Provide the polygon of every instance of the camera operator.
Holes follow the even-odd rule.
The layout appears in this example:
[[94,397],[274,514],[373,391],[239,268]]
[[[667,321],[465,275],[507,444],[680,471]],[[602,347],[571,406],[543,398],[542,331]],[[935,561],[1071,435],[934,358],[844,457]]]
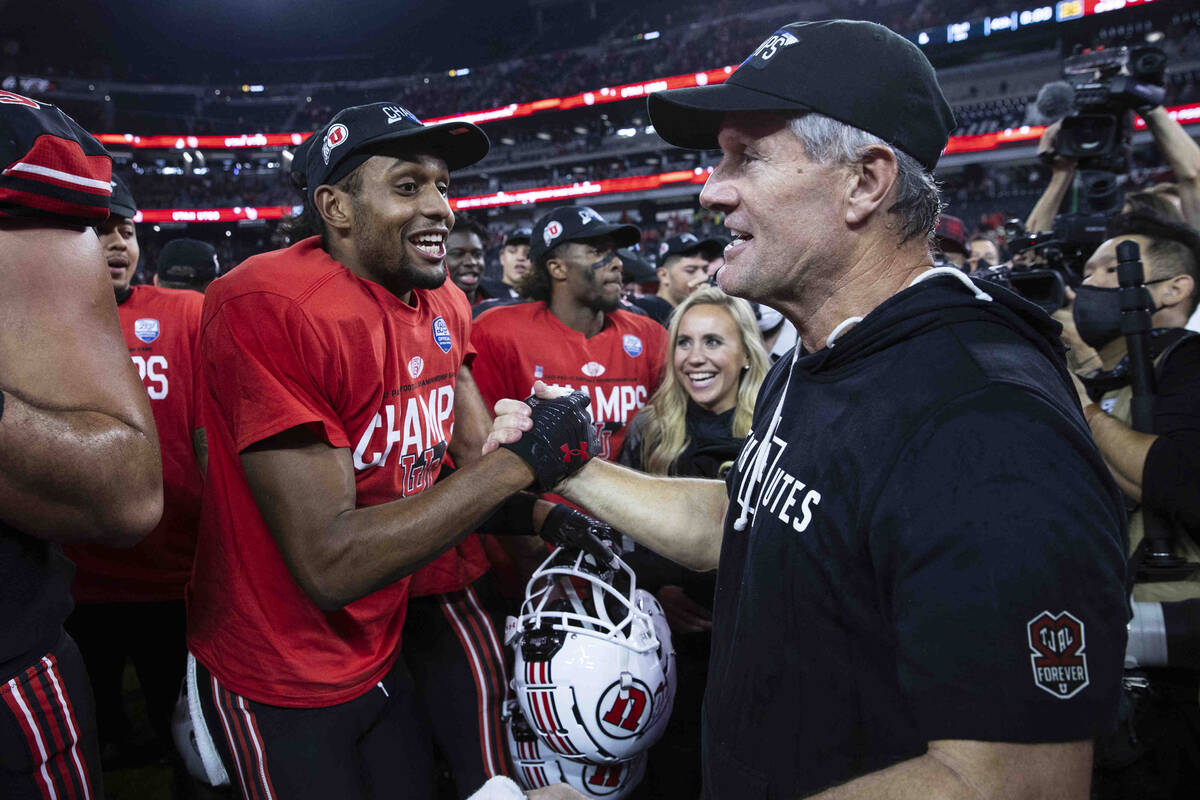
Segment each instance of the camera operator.
[[[1183,329],[1198,302],[1197,266],[1200,261],[1200,237],[1185,225],[1137,212],[1115,218],[1110,226],[1110,236],[1088,260],[1063,334],[1069,345],[1076,335],[1095,351],[1100,369],[1075,382],[1093,437],[1119,486],[1135,507],[1130,517],[1129,538],[1134,565],[1141,563],[1144,533],[1143,509],[1153,511],[1180,534],[1175,537],[1175,553],[1189,562],[1200,562],[1200,489],[1195,476],[1200,473],[1200,336]],[[1200,779],[1200,706],[1197,694],[1200,661],[1193,656],[1200,643],[1192,618],[1200,605],[1200,572],[1182,579],[1134,584],[1134,613],[1126,666],[1157,667],[1146,672],[1153,698],[1139,707],[1126,728],[1113,736],[1124,762],[1120,769],[1105,769],[1104,748],[1098,748],[1096,784],[1099,797],[1125,797],[1135,786],[1145,798],[1177,796],[1182,787],[1195,787]],[[1125,337],[1121,332],[1116,246],[1127,239],[1138,243],[1145,270],[1145,283],[1153,303],[1151,353],[1157,378],[1153,434],[1136,431],[1130,426],[1132,393]]]
[[[1179,123],[1171,118],[1162,104],[1152,108],[1139,110],[1165,160],[1174,172],[1175,180],[1168,190],[1160,190],[1167,199],[1177,204],[1184,221],[1193,228],[1200,228],[1200,145],[1190,137]],[[1057,145],[1062,122],[1058,121],[1048,126],[1040,139],[1037,153],[1041,160],[1050,164],[1052,179],[1027,218],[1026,229],[1031,232],[1051,230],[1057,213],[1073,185],[1077,164],[1075,159],[1065,157],[1058,152]]]

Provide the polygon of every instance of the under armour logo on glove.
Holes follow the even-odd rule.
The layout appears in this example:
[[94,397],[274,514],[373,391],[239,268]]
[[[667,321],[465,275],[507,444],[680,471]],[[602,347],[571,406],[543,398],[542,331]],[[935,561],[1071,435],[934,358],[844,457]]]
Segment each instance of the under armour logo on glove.
[[587,441],[579,441],[579,448],[571,448],[568,444],[564,443],[561,447],[563,454],[563,462],[569,464],[573,457],[577,457],[585,461],[589,459],[590,455],[587,449]]
[[521,457],[533,469],[536,487],[545,493],[582,466],[602,449],[589,411],[590,399],[584,392],[576,391],[568,395],[550,399],[543,399],[532,396],[525,401],[531,408],[532,429],[522,435],[521,439],[514,443],[501,445]]

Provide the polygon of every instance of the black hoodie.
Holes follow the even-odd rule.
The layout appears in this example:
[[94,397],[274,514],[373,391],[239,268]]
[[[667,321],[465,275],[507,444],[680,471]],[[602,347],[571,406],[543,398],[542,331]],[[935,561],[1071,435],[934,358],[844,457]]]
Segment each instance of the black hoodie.
[[707,795],[716,798],[800,797],[923,754],[932,739],[1026,742],[1082,741],[1104,731],[1115,716],[1127,623],[1124,508],[1091,438],[1063,361],[1057,322],[1006,289],[957,276],[927,273],[928,279],[890,298],[826,348],[776,363],[759,393],[754,427],[729,478],[730,502],[718,573],[709,682],[704,715],[704,758]]

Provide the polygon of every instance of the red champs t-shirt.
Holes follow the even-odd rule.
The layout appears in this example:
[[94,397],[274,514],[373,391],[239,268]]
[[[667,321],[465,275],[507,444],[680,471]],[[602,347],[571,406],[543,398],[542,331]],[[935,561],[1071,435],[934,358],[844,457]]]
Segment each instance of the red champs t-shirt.
[[195,352],[198,341],[204,295],[199,292],[133,285],[128,298],[118,305],[118,317],[129,351],[148,394],[159,437],[163,471],[164,507],[161,523],[133,548],[121,549],[89,544],[65,546],[64,551],[78,565],[72,589],[76,602],[156,602],[182,599],[193,561],[203,479],[195,457],[191,431],[198,426],[194,384]]
[[413,290],[411,307],[379,285],[359,278],[329,256],[314,236],[285,249],[253,257],[211,285],[206,296],[200,346],[201,383],[200,404],[209,442],[209,464],[194,571],[188,589],[188,648],[229,689],[259,702],[288,707],[323,707],[356,698],[377,683],[395,661],[405,614],[410,580],[401,580],[334,612],[320,611],[292,578],[249,490],[238,454],[248,446],[288,429],[303,425],[334,447],[349,449],[355,472],[357,506],[363,507],[417,494],[435,483],[452,429],[455,378],[469,346],[470,309],[464,295],[448,280],[438,290]]
[[493,307],[475,318],[471,341],[477,353],[472,366],[472,374],[488,407],[503,398],[522,399],[530,395],[533,383],[539,379],[550,385],[586,391],[592,399],[590,409],[602,446],[601,458],[614,461],[620,450],[628,424],[658,386],[667,350],[665,329],[654,320],[619,309],[605,314],[605,323],[600,333],[590,338],[564,324],[541,301]]

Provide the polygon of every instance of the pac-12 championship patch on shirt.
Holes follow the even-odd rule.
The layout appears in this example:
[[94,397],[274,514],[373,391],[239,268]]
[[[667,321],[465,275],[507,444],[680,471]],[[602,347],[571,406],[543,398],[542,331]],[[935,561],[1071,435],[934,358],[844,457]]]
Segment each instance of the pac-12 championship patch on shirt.
[[134,333],[137,338],[143,342],[148,343],[154,342],[160,336],[160,324],[158,319],[152,318],[141,318],[134,321]]
[[444,353],[448,353],[452,346],[452,341],[449,329],[444,319],[440,315],[433,320],[432,327],[434,340],[438,346]]

